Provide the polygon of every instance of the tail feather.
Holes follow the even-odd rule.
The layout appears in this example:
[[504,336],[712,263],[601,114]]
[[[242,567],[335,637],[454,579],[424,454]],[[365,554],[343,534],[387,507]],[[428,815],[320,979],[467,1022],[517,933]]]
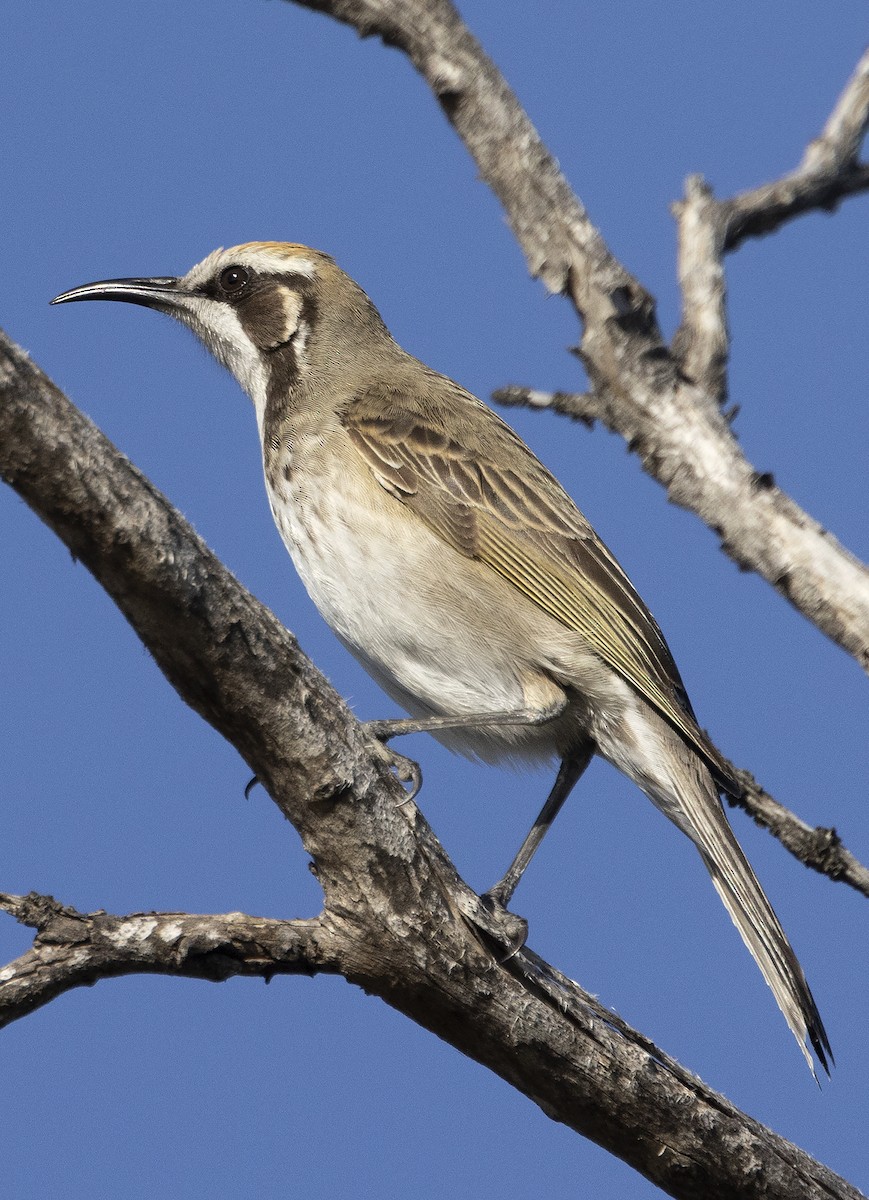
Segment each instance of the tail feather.
[[829,1075],[833,1057],[825,1029],[799,961],[776,915],[732,831],[711,779],[702,779],[700,787],[679,787],[680,807],[690,827],[685,830],[696,844],[719,895],[772,992],[813,1073],[814,1065],[806,1044],[807,1037],[823,1069]]
[[834,1060],[827,1035],[806,978],[787,937],[731,829],[710,771],[680,736],[646,705],[637,701],[624,707],[620,726],[596,730],[599,752],[636,782],[662,812],[693,841],[701,855],[719,895],[772,992],[814,1075],[816,1071],[806,1043],[807,1038],[827,1075]]

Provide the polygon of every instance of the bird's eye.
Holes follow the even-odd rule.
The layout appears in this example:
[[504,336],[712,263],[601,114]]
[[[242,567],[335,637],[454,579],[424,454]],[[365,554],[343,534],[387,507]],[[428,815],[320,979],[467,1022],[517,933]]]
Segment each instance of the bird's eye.
[[227,267],[220,273],[219,280],[219,284],[221,288],[225,293],[232,294],[238,293],[241,289],[245,287],[249,281],[250,276],[246,268],[237,265]]

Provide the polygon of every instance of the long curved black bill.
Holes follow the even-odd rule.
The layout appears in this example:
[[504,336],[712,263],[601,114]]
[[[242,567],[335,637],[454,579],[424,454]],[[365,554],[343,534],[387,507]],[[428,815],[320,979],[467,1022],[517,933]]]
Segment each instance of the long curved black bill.
[[154,308],[165,307],[177,307],[180,298],[178,291],[179,279],[175,277],[159,277],[155,278],[132,278],[99,281],[78,287],[62,293],[49,302],[55,304],[87,300],[111,300],[128,302]]

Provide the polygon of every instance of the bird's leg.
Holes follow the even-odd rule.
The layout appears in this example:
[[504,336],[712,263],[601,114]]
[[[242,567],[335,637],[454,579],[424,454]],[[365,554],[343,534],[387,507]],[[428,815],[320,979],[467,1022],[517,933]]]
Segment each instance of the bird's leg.
[[566,706],[566,698],[561,698],[558,703],[542,708],[530,708],[492,712],[438,715],[429,717],[392,719],[366,722],[365,729],[380,741],[385,743],[394,737],[423,732],[435,733],[442,730],[507,725],[542,725],[560,715]]
[[532,827],[503,878],[485,893],[484,897],[505,909],[509,902],[525,870],[564,803],[588,765],[594,753],[594,744],[589,742],[567,754],[562,761],[553,787]]
[[385,744],[394,737],[423,732],[435,732],[457,728],[475,728],[499,725],[534,725],[543,724],[559,715],[567,704],[565,699],[546,708],[516,710],[470,714],[443,715],[418,718],[404,718],[364,722],[365,729],[382,744],[385,758],[401,782],[412,784],[407,796],[401,803],[405,804],[414,799],[420,790],[422,779],[420,768],[414,761],[388,748]]

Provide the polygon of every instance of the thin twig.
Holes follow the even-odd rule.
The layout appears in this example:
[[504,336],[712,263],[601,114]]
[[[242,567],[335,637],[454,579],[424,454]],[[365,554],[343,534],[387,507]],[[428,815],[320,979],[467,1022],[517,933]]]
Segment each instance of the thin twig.
[[810,826],[768,794],[748,771],[736,770],[737,777],[745,789],[742,797],[728,800],[731,804],[743,809],[761,827],[768,830],[796,857],[811,869],[834,880],[843,882],[869,898],[869,871],[843,844],[835,828]]
[[734,251],[746,238],[765,235],[779,228],[784,223],[812,210],[833,211],[844,198],[869,189],[869,165],[858,161],[859,151],[869,125],[869,48],[864,53],[838,100],[820,135],[808,145],[798,168],[776,181],[745,192],[721,203],[723,246],[725,252]]
[[595,393],[552,392],[513,385],[509,385],[495,390],[491,397],[493,402],[504,407],[525,407],[534,410],[546,409],[580,422],[591,428],[604,418],[605,407]]

